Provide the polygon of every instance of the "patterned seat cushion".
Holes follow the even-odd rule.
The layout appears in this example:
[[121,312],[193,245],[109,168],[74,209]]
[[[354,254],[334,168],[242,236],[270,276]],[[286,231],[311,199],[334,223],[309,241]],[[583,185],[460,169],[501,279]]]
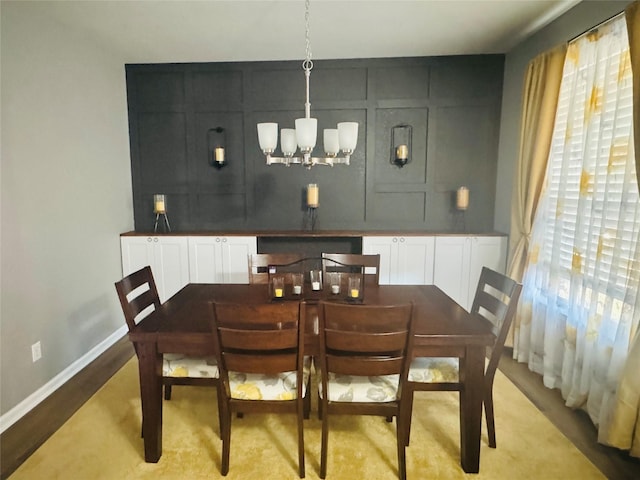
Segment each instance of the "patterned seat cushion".
[[[397,400],[397,395],[400,375],[370,376],[360,376],[338,375],[333,373],[329,373],[328,383],[327,387],[329,392],[328,400],[332,402],[364,402],[368,403],[375,402],[388,402]],[[322,399],[323,394],[322,389],[322,384],[319,384],[319,392]]]
[[[231,397],[235,399],[248,400],[292,400],[296,398],[296,390],[297,388],[295,371],[285,372],[275,375],[269,375],[235,372],[229,371],[229,378]],[[302,395],[305,396],[307,382],[309,378],[311,367],[311,357],[305,357],[303,367],[303,376]]]
[[163,376],[168,377],[211,378],[219,378],[219,373],[217,363],[215,357],[196,357],[179,354],[163,354]]
[[453,383],[459,381],[459,363],[458,358],[440,357],[417,357],[411,363],[408,377],[409,381],[427,383]]

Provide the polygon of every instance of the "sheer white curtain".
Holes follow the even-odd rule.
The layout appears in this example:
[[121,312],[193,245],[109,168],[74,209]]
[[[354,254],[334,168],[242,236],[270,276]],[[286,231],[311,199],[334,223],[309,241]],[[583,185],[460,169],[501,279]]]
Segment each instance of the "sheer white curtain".
[[636,256],[640,225],[640,201],[635,167],[633,137],[632,75],[625,18],[621,16],[606,23],[571,43],[566,56],[552,142],[542,194],[532,230],[532,241],[523,281],[523,290],[519,308],[520,327],[514,340],[514,356],[520,361],[528,363],[530,369],[543,375],[544,384],[550,388],[560,388],[568,406],[585,409],[597,426],[607,416],[629,350],[630,338],[637,326],[640,315],[638,297],[640,266]]

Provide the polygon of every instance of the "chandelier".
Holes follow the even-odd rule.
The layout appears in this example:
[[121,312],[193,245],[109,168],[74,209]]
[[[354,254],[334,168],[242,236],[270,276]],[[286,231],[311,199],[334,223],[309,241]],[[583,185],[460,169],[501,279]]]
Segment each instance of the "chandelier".
[[[280,133],[281,149],[283,156],[273,156],[278,144],[278,123],[257,123],[259,145],[266,158],[266,165],[283,164],[287,166],[294,164],[300,164],[310,169],[315,165],[329,165],[342,164],[349,165],[351,155],[356,148],[358,131],[358,122],[342,122],[337,124],[337,129],[324,129],[323,134],[325,157],[313,157],[312,152],[316,144],[317,132],[317,118],[311,118],[310,111],[309,90],[310,74],[313,67],[311,56],[309,29],[309,8],[310,0],[305,0],[305,23],[306,57],[302,65],[305,76],[306,86],[305,118],[295,119],[295,129],[283,128]],[[298,147],[301,154],[296,155]]]

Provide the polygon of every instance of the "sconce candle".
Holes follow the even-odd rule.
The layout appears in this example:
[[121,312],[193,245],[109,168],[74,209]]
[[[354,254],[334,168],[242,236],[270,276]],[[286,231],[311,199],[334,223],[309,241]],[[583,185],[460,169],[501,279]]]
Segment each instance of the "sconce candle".
[[407,145],[402,144],[404,145],[399,145],[396,149],[396,159],[401,161],[402,162],[406,163],[406,162],[408,158],[408,149]]
[[307,188],[307,206],[311,208],[317,208],[319,205],[319,188],[317,184],[309,184]]
[[154,213],[157,214],[166,214],[166,208],[165,195],[163,194],[155,194],[154,197]]
[[469,205],[469,190],[466,186],[462,186],[458,188],[456,196],[456,208],[459,210],[466,210]]
[[224,147],[216,147],[214,151],[214,157],[216,162],[220,163],[224,163],[225,161],[225,151]]

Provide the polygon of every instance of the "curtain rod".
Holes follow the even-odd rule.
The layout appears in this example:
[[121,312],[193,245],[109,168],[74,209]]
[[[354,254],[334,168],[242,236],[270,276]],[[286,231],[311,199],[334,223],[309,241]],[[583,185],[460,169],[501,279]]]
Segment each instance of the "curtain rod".
[[593,26],[573,37],[569,39],[567,43],[571,43],[586,35],[595,30],[596,30],[606,23],[614,19],[619,16],[624,15],[625,11],[624,10],[620,12],[611,16],[598,24]]

